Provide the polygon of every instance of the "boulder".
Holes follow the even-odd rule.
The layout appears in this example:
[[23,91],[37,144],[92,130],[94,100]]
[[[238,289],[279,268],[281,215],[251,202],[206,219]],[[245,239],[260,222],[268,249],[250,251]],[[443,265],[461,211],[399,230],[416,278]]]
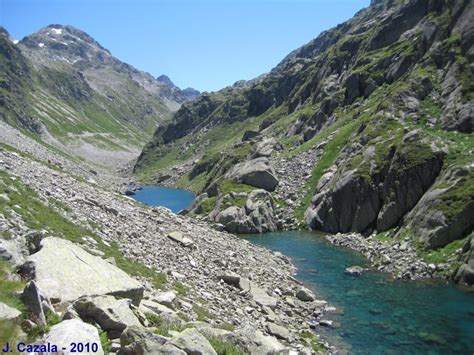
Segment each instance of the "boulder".
[[344,274],[348,275],[349,276],[361,276],[363,272],[363,268],[359,266],[353,266],[345,269]]
[[83,296],[104,295],[113,295],[117,297],[131,299],[134,305],[138,305],[143,296],[144,287],[124,272],[106,261],[87,252],[79,246],[69,241],[53,237],[48,237],[41,242],[42,250],[28,257],[28,261],[34,265],[36,283],[49,299],[59,299],[64,302],[71,302]]
[[35,282],[32,281],[28,284],[27,284],[21,296],[22,300],[34,318],[35,322],[39,324],[45,325],[46,321],[45,314],[43,308],[42,301],[45,297],[41,292]]
[[234,167],[228,175],[228,177],[237,182],[242,183],[259,188],[269,191],[274,191],[278,184],[278,180],[274,170],[267,158],[262,157],[251,160],[235,165]]
[[21,315],[21,312],[18,310],[9,306],[4,303],[0,302],[0,321],[3,320],[18,321]]
[[239,287],[240,279],[241,279],[239,275],[235,274],[229,274],[226,274],[218,276],[218,279],[221,279],[228,284],[231,285],[238,287]]
[[282,339],[287,340],[290,338],[290,334],[287,328],[281,326],[274,323],[268,323],[266,328],[267,328],[268,333],[274,336],[279,339]]
[[270,193],[261,189],[257,189],[248,194],[245,208],[234,206],[229,207],[216,215],[215,221],[225,226],[226,230],[232,233],[262,233],[272,231],[276,231],[280,228],[281,224],[277,215],[276,207],[273,198]]
[[278,341],[274,336],[265,335],[254,327],[249,325],[229,334],[223,338],[225,342],[239,346],[245,354],[275,354],[284,351],[285,346]]
[[137,326],[130,326],[124,330],[120,337],[121,348],[117,354],[122,355],[137,355],[154,354],[185,355],[186,353],[178,348],[169,343],[167,338],[153,333],[152,330]]
[[252,283],[250,285],[250,293],[253,299],[256,303],[262,307],[268,307],[273,310],[275,310],[277,306],[277,300],[276,298],[269,295],[268,295],[267,291],[259,287],[256,284]]
[[304,302],[310,302],[314,301],[315,298],[313,293],[308,289],[304,287],[301,287],[296,294],[296,297],[300,300]]
[[160,304],[173,308],[173,302],[176,298],[176,292],[172,291],[169,291],[165,292],[154,292],[151,297],[151,300]]
[[126,299],[117,300],[112,296],[100,296],[96,297],[87,297],[77,300],[72,306],[82,320],[92,321],[98,324],[102,329],[106,331],[111,339],[118,338],[125,328],[129,326],[139,326],[141,325],[137,317],[131,309],[130,307],[131,301]]
[[[97,351],[89,351],[83,350],[82,354],[97,354],[101,355],[104,354],[97,328],[78,319],[74,319],[70,320],[65,320],[60,323],[53,326],[51,328],[44,338],[43,344],[55,344],[62,354],[61,349],[65,348],[69,350],[71,347],[71,343],[82,344],[97,344]],[[43,353],[47,355],[51,353]],[[70,353],[69,351],[63,353]],[[94,348],[89,350],[95,350]]]
[[191,247],[194,243],[194,241],[189,238],[183,236],[181,232],[177,231],[172,231],[174,232],[170,232],[167,236],[172,240],[181,244],[182,246],[187,247]]
[[188,328],[174,336],[171,342],[175,346],[183,350],[188,354],[201,355],[217,355],[216,351],[214,350],[212,346],[206,338],[194,328]]

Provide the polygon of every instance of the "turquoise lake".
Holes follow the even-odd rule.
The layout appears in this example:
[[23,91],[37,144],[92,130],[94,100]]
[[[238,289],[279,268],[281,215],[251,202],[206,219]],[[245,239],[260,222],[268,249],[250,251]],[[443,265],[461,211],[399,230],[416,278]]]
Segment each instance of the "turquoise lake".
[[328,314],[323,318],[332,320],[340,324],[340,328],[333,329],[322,327],[317,327],[317,332],[327,337],[334,345],[353,354],[472,354],[474,350],[474,289],[465,288],[441,281],[406,281],[394,280],[384,273],[376,272],[367,272],[361,277],[352,277],[344,275],[344,268],[355,265],[368,266],[366,259],[358,253],[345,248],[333,246],[317,233],[292,231],[245,236],[247,240],[280,252],[290,257],[298,268],[297,277],[315,291],[317,295],[326,300],[340,310],[340,314]]
[[180,189],[157,186],[144,186],[142,189],[137,191],[132,197],[136,200],[148,206],[162,206],[170,209],[172,212],[177,213],[191,205],[195,197],[195,193]]
[[[293,231],[241,236],[251,242],[282,253],[290,257],[298,269],[296,277],[317,293],[318,297],[326,300],[338,309],[338,313],[325,315],[325,319],[333,320],[338,327],[334,328],[317,327],[317,332],[324,336],[340,349],[345,350],[352,354],[474,354],[474,288],[463,287],[441,281],[406,281],[394,280],[384,273],[370,271],[357,278],[344,275],[344,268],[355,265],[368,266],[367,260],[358,253],[345,248],[333,246],[317,233]],[[177,212],[189,206],[195,196],[188,191],[159,187],[145,187],[132,197],[141,202],[151,206],[163,206]]]

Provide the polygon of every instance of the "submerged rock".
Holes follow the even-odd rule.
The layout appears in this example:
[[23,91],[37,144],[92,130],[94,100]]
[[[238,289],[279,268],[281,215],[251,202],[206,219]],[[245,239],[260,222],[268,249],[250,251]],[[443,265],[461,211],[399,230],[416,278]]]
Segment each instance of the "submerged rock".
[[362,276],[363,270],[364,270],[362,267],[358,266],[353,266],[345,269],[344,274],[348,275],[349,276]]

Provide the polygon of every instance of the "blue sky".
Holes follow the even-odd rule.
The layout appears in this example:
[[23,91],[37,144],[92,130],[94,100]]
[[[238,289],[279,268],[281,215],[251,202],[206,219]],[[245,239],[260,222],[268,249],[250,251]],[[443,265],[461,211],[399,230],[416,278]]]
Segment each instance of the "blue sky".
[[119,59],[155,76],[166,74],[181,88],[190,86],[202,91],[212,91],[220,89],[242,79],[251,79],[270,70],[290,52],[314,38],[321,32],[334,26],[353,16],[357,11],[369,5],[369,0],[127,0],[0,0],[0,22],[15,38],[20,39],[50,24],[69,24],[87,32]]

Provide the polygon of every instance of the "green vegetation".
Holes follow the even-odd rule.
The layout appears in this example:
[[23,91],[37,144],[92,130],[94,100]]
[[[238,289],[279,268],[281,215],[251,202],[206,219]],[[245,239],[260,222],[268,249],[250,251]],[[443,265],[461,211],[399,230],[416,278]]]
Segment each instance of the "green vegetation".
[[22,290],[25,286],[24,282],[17,280],[12,280],[9,276],[12,272],[11,268],[7,261],[0,260],[0,302],[4,303],[9,306],[17,309],[23,312],[25,311],[25,307],[19,297],[18,292]]
[[185,286],[179,281],[175,281],[173,284],[173,287],[176,292],[181,296],[186,296],[189,292],[188,288]]
[[52,312],[48,312],[45,316],[46,320],[46,324],[44,325],[37,325],[33,326],[31,330],[28,334],[28,342],[32,342],[36,340],[43,335],[49,332],[52,326],[53,326],[61,322],[61,317],[57,314]]
[[323,174],[333,163],[339,154],[341,150],[355,129],[357,122],[354,121],[339,129],[331,140],[327,144],[324,149],[324,151],[313,171],[304,188],[305,195],[300,204],[295,210],[295,215],[298,220],[302,221],[304,218],[304,212],[310,204],[314,193],[314,190]]
[[198,322],[199,321],[204,321],[207,319],[215,319],[215,316],[206,309],[205,307],[197,305],[198,304],[193,304],[193,310],[196,314]]
[[317,338],[313,332],[309,331],[304,331],[300,333],[300,336],[308,341],[310,346],[311,346],[312,350],[318,354],[322,354],[327,352],[327,350],[324,346]]
[[429,251],[423,250],[419,252],[420,256],[428,263],[432,263],[437,264],[446,263],[450,257],[454,255],[455,251],[459,249],[463,246],[467,239],[468,238],[463,239],[454,241],[441,248]]
[[103,349],[105,354],[106,354],[110,353],[111,349],[111,342],[106,331],[102,330],[100,330],[99,333],[99,338]]
[[219,355],[243,355],[246,353],[237,346],[229,343],[224,342],[218,338],[216,337],[210,337],[212,338],[208,338],[208,340],[211,345],[217,353]]
[[145,317],[146,317],[150,325],[151,326],[156,328],[154,332],[157,334],[167,337],[170,337],[170,331],[175,331],[180,332],[189,327],[188,325],[184,325],[178,322],[172,322],[165,318],[159,316],[153,313],[145,313]]

